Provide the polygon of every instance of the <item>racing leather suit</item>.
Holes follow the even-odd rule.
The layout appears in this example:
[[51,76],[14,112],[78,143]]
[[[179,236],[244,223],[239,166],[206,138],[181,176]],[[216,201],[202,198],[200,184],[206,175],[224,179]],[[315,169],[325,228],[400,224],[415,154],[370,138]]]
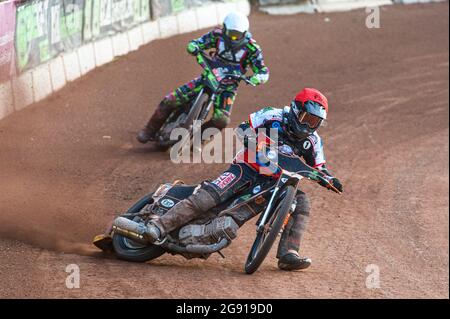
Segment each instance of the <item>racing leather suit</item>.
[[[196,53],[191,51],[192,47],[202,50],[215,49],[215,56],[225,63],[235,64],[239,65],[243,74],[250,68],[253,72],[253,76],[250,79],[252,83],[256,85],[266,83],[269,78],[269,69],[265,66],[262,51],[249,32],[246,33],[246,37],[237,46],[230,43],[227,37],[223,35],[222,29],[218,28],[190,42],[188,46],[188,52],[194,54]],[[158,131],[175,108],[190,102],[195,98],[201,89],[203,80],[199,77],[179,87],[164,97],[146,127],[150,135],[154,134]],[[210,127],[215,127],[219,129],[225,128],[229,123],[233,105],[236,95],[237,85],[230,85],[214,102],[214,112],[211,120],[201,126],[203,131]]]
[[[193,195],[180,202],[153,223],[159,228],[162,236],[198,217],[203,213],[243,191],[250,188],[265,179],[269,179],[273,177],[263,175],[248,162],[240,160],[236,157],[234,161],[226,171],[213,181],[204,181]],[[240,132],[254,132],[261,129],[269,130],[274,128],[278,130],[278,151],[287,154],[295,154],[303,158],[307,164],[320,170],[327,175],[331,177],[325,166],[326,162],[321,138],[316,132],[301,141],[292,141],[284,132],[283,113],[289,111],[289,106],[283,109],[267,107],[255,113],[250,114],[249,120],[244,122],[239,126]],[[300,247],[300,240],[305,231],[310,211],[310,203],[306,194],[299,190],[296,196],[297,205],[284,230],[278,248],[277,259],[289,252],[298,252]]]

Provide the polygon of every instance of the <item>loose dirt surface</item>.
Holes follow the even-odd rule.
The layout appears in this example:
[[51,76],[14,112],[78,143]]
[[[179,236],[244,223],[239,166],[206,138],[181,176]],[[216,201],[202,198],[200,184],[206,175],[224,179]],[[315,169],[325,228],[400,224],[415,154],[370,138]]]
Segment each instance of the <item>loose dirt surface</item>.
[[[364,10],[342,13],[277,17],[256,13],[251,16],[253,34],[263,48],[272,77],[268,84],[257,88],[241,86],[232,119],[235,126],[249,113],[265,106],[284,106],[302,86],[317,87],[325,92],[331,103],[328,125],[321,129],[330,168],[345,184],[345,192],[341,197],[309,183],[303,187],[311,195],[314,211],[301,251],[313,259],[312,268],[301,272],[282,272],[277,269],[274,249],[258,272],[250,276],[243,273],[245,259],[255,235],[254,223],[250,222],[240,230],[240,235],[225,252],[226,260],[215,254],[207,260],[185,260],[181,257],[168,255],[147,264],[134,264],[120,261],[97,251],[90,243],[93,236],[102,232],[113,217],[160,183],[180,178],[191,184],[216,176],[228,164],[172,164],[166,154],[135,143],[135,136],[166,92],[199,74],[200,68],[185,52],[185,44],[203,31],[153,42],[142,49],[92,72],[43,102],[11,115],[0,123],[0,297],[71,297],[224,298],[397,298],[448,298],[449,124],[449,65],[448,2],[437,4],[381,7],[381,29],[366,29]],[[81,288],[71,290],[66,288],[66,266],[77,263],[81,272]],[[379,267],[380,289],[367,289],[365,280],[373,269]]]

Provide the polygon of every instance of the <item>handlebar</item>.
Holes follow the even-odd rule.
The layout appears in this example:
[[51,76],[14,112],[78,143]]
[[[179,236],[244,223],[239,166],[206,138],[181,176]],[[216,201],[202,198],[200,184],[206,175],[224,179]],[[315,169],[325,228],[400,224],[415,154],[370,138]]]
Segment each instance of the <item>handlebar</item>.
[[335,187],[334,187],[332,183],[321,174],[324,174],[316,170],[320,174],[315,174],[305,170],[305,171],[292,172],[282,169],[282,174],[289,176],[293,178],[302,179],[300,178],[305,178],[316,181],[318,180],[323,181],[327,184],[329,189],[333,190],[336,193],[340,195],[343,194]]
[[[229,74],[225,74],[224,78],[218,82],[221,83],[226,79],[234,79],[239,81],[243,81],[247,84],[252,86],[255,87],[256,85],[251,82],[248,78],[243,75]],[[203,51],[199,51],[196,55],[197,60],[201,67],[205,69],[209,67],[209,66],[198,58],[201,57],[207,60],[211,60],[209,56]]]
[[251,82],[248,78],[242,75],[228,74],[223,78],[233,78],[240,81],[244,81],[245,83],[254,87],[257,86]]

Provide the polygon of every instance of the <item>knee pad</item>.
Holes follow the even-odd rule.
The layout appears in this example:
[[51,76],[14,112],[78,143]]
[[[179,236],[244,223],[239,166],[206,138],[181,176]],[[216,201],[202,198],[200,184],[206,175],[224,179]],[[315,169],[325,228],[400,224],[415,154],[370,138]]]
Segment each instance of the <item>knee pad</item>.
[[310,201],[308,197],[305,193],[301,192],[299,192],[296,196],[296,200],[297,202],[295,212],[294,210],[293,215],[300,215],[309,216],[310,212]]

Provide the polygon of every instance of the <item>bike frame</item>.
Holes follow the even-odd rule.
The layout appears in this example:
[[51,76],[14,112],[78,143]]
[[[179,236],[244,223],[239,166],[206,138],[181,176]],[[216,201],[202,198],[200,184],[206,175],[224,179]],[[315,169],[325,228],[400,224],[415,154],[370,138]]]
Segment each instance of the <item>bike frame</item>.
[[206,117],[214,103],[217,97],[221,93],[222,83],[226,80],[234,79],[238,81],[237,82],[241,80],[253,86],[256,86],[252,83],[242,75],[238,75],[233,73],[225,74],[221,80],[218,80],[216,76],[209,65],[208,61],[210,60],[208,56],[203,52],[199,52],[197,56],[197,61],[204,70],[204,85],[201,90],[197,95],[196,99],[192,105],[195,105],[200,97],[206,90],[210,91],[210,97],[208,105],[200,114],[203,116],[199,117],[203,120]]
[[[209,64],[210,58],[202,51],[197,54],[197,62],[204,70],[202,74],[203,81],[202,82],[202,86],[194,99],[190,105],[190,108],[185,119],[178,125],[186,129],[191,130],[193,126],[193,122],[196,120],[204,121],[214,105],[218,95],[222,93],[223,89],[222,85],[224,81],[233,79],[236,80],[236,86],[241,80],[252,86],[256,86],[242,74],[239,75],[234,73],[224,74],[223,77],[219,81],[215,73],[214,75],[213,68]],[[208,102],[206,106],[202,105],[198,105],[201,98],[204,94],[208,94]],[[161,133],[169,122],[169,118],[160,130]],[[165,145],[172,145],[169,143],[160,141]]]

